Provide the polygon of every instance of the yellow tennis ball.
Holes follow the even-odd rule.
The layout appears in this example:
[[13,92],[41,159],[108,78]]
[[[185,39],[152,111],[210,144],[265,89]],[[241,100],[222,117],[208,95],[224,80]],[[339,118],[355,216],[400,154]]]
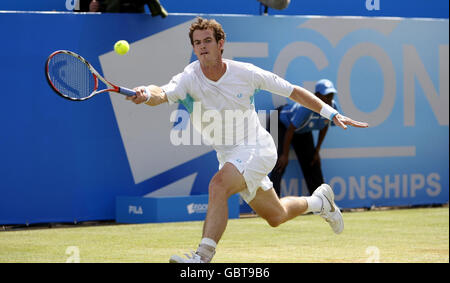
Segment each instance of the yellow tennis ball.
[[122,55],[126,54],[129,50],[129,43],[125,40],[120,40],[116,42],[114,46],[114,49],[117,54]]

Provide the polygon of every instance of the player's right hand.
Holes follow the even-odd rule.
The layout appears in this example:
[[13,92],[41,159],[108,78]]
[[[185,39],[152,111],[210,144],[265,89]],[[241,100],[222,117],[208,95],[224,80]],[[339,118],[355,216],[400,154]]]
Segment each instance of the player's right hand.
[[148,97],[145,86],[139,86],[132,89],[136,92],[136,95],[134,96],[129,96],[125,98],[128,100],[130,100],[136,104],[140,104],[147,101]]

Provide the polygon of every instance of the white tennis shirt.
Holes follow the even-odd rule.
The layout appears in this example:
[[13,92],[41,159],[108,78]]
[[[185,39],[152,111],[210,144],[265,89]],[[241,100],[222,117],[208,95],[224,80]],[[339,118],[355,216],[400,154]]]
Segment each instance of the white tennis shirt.
[[211,145],[217,150],[226,150],[239,145],[251,145],[261,137],[267,136],[267,132],[260,124],[254,103],[254,95],[259,90],[265,90],[286,97],[291,96],[294,86],[279,76],[255,66],[253,64],[224,59],[223,61],[226,65],[226,73],[217,81],[213,81],[207,78],[202,72],[199,61],[192,62],[180,73],[173,77],[169,83],[161,87],[167,96],[169,104],[182,103],[190,113],[190,117],[195,129],[201,133],[205,142]]

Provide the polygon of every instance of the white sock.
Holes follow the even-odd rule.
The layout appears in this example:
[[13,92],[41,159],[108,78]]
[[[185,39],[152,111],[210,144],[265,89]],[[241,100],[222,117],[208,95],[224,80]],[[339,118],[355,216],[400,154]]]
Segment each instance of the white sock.
[[208,263],[213,259],[211,258],[215,255],[215,251],[217,244],[215,241],[209,238],[203,238],[200,243],[196,252],[201,258],[204,262]]
[[305,197],[306,201],[307,201],[308,207],[305,213],[314,212],[320,212],[323,204],[322,199],[316,196],[311,196],[309,197]]
[[204,244],[210,246],[214,248],[216,248],[217,244],[215,241],[209,238],[202,238],[201,242],[200,243],[200,244]]

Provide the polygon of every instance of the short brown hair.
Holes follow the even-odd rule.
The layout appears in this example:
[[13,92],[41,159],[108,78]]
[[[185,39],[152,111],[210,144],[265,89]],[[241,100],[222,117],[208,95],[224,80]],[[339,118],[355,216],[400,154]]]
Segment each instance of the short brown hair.
[[224,31],[220,23],[213,19],[204,19],[200,17],[197,17],[196,22],[192,23],[191,27],[190,25],[189,35],[192,46],[193,44],[193,34],[195,30],[206,30],[210,28],[213,30],[214,36],[217,42],[222,39],[225,40],[226,36]]

